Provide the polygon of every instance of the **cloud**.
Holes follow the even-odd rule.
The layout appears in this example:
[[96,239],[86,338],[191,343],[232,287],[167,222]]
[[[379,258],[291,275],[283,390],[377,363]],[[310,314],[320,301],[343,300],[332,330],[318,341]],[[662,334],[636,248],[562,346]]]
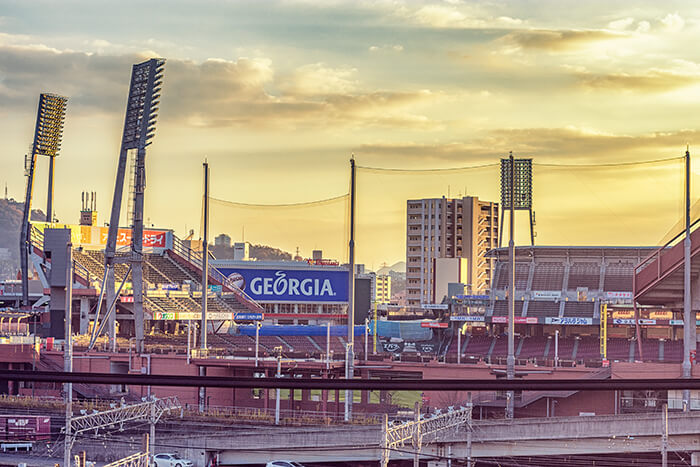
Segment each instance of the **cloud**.
[[576,163],[607,163],[612,155],[616,161],[626,160],[639,160],[639,151],[643,150],[663,154],[660,158],[670,157],[675,148],[679,155],[687,142],[698,141],[700,137],[700,130],[681,130],[670,132],[656,132],[633,135],[604,133],[588,129],[573,127],[562,128],[507,128],[491,130],[469,141],[427,144],[423,143],[378,143],[362,145],[354,149],[356,153],[368,156],[389,157],[420,161],[429,160],[440,161],[458,166],[483,164],[495,162],[511,150],[516,154],[536,158],[539,162]]
[[[419,128],[432,128],[435,124],[412,111],[413,106],[434,99],[436,95],[428,91],[365,91],[355,77],[356,69],[347,67],[335,68],[322,63],[307,64],[287,74],[277,73],[270,59],[258,57],[233,60],[213,58],[200,62],[173,59],[167,60],[160,117],[163,122],[174,121],[197,127],[241,126],[246,127],[315,127],[332,123],[342,125]],[[10,108],[29,109],[39,93],[48,91],[70,96],[70,112],[92,115],[96,113],[123,114],[131,66],[152,56],[139,54],[111,55],[58,50],[39,45],[0,45],[0,106],[5,110]]]
[[699,75],[682,74],[660,70],[650,70],[645,73],[636,74],[620,73],[598,74],[578,73],[579,82],[582,86],[593,89],[629,92],[655,93],[671,91],[680,88],[698,83],[700,79]]
[[667,31],[675,32],[679,32],[684,28],[685,24],[685,20],[676,12],[674,13],[670,13],[660,20],[663,25]]
[[628,18],[624,18],[612,21],[608,23],[608,28],[616,30],[625,30],[629,28],[634,22],[634,18],[630,17],[626,17]]
[[446,2],[446,4],[429,4],[413,9],[406,4],[399,8],[394,8],[393,14],[420,26],[442,29],[451,28],[474,28],[478,29],[489,28],[510,28],[520,26],[524,23],[521,19],[505,16],[493,17],[476,4],[466,5],[457,2]]
[[348,67],[342,68],[332,68],[323,63],[316,63],[303,66],[296,69],[291,75],[288,80],[284,80],[280,87],[282,91],[288,94],[309,96],[318,95],[345,94],[355,92],[359,84],[357,80],[352,77],[357,74],[357,69]]
[[398,44],[393,44],[395,45],[380,45],[382,46],[373,45],[371,46],[367,49],[371,52],[379,52],[384,51],[397,52],[401,52],[405,49],[402,45]]
[[559,52],[583,47],[591,43],[606,40],[622,38],[626,36],[619,33],[599,30],[520,30],[511,32],[498,40],[521,49],[543,50],[551,52]]

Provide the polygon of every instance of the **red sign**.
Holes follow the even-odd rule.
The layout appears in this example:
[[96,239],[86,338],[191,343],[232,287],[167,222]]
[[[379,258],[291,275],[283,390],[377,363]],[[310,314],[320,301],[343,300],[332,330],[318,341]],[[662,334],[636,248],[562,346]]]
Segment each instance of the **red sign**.
[[438,322],[422,322],[421,325],[422,328],[446,328],[448,327],[448,323]]
[[143,235],[143,247],[160,248],[166,248],[166,231],[144,230]]
[[134,297],[132,296],[123,296],[119,298],[122,303],[133,303],[134,301]]

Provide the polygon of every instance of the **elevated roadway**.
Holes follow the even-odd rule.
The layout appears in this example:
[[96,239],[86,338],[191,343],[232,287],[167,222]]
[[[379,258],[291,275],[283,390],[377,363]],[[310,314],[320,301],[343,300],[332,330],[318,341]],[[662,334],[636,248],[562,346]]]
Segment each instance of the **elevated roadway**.
[[[660,413],[610,416],[592,416],[481,421],[473,422],[471,454],[475,458],[501,458],[505,457],[580,454],[607,454],[659,452],[661,448],[662,420]],[[377,426],[343,426],[301,427],[256,427],[236,431],[235,436],[225,432],[209,434],[190,433],[181,438],[170,438],[169,446],[180,446],[182,452],[204,466],[207,453],[218,453],[220,464],[259,464],[275,459],[291,459],[301,462],[318,463],[377,461],[381,458],[381,428]],[[671,413],[669,417],[669,452],[700,452],[700,413]],[[468,430],[464,426],[457,431],[440,434],[435,442],[423,445],[422,456],[424,460],[436,459],[432,464],[441,465],[449,451],[452,458],[466,459],[468,450]],[[412,459],[412,447],[408,445],[391,453],[391,459]]]

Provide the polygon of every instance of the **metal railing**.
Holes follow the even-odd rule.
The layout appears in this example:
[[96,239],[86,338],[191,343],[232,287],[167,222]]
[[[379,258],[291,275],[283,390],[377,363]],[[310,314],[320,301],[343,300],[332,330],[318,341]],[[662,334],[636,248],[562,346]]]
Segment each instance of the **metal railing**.
[[[633,283],[633,290],[636,295],[637,291],[637,281],[636,277],[640,272],[648,267],[655,261],[657,262],[656,275],[653,279],[649,280],[648,284],[660,278],[662,273],[661,258],[662,252],[669,251],[673,244],[678,240],[685,235],[685,228],[669,240],[662,246],[652,252],[645,258],[634,268]],[[700,218],[698,218],[689,225],[691,230],[700,222]]]
[[[265,309],[251,297],[233,283],[216,268],[210,267],[209,272],[210,279],[211,278],[222,286],[222,291],[225,287],[231,292],[237,295],[262,313]],[[203,268],[202,253],[193,250],[184,244],[177,236],[173,235],[173,251],[181,257],[191,263],[201,271]]]
[[149,452],[140,452],[118,460],[114,462],[105,465],[104,467],[149,467]]

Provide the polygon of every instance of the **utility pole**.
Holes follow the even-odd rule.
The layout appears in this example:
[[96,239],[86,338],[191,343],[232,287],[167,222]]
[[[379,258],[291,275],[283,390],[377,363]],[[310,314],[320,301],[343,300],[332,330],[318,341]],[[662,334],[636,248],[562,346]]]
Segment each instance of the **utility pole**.
[[415,429],[413,435],[414,458],[413,463],[413,467],[420,467],[420,456],[422,441],[421,431],[420,416],[420,410],[419,403],[417,400],[414,404],[414,415]]
[[329,370],[330,366],[330,326],[331,326],[330,322],[331,321],[327,322],[326,337],[326,369]]
[[[281,390],[278,386],[276,389],[275,414],[275,424],[278,425],[280,424],[280,392]],[[277,369],[276,378],[282,378],[281,371],[282,352],[282,348],[283,347],[279,346],[274,349],[277,353]]]
[[473,431],[473,427],[472,423],[473,419],[473,410],[472,395],[469,391],[468,396],[469,401],[468,406],[471,409],[468,414],[467,425],[467,467],[473,467],[472,456]]
[[[155,429],[156,423],[158,419],[156,415],[156,404],[152,403],[150,408],[149,427],[149,433],[147,447],[147,452],[149,455],[149,461],[152,460],[150,456],[153,455],[155,444]],[[154,402],[156,398],[151,398],[151,401]]]
[[[345,376],[346,379],[352,379],[354,374],[354,321],[355,311],[354,307],[355,273],[355,216],[356,194],[356,168],[354,154],[350,160],[351,174],[350,215],[349,256],[349,275],[347,325],[347,329],[348,333],[347,338]],[[349,422],[352,418],[353,390],[345,390],[345,421]]]
[[668,408],[667,404],[663,404],[663,420],[662,443],[661,449],[662,459],[662,467],[668,467]]
[[369,318],[368,316],[365,320],[365,324],[364,335],[365,339],[364,344],[364,359],[366,363],[368,360],[368,345],[369,325]]
[[[688,147],[685,156],[685,226],[684,253],[684,355],[682,365],[682,377],[687,379],[692,377],[692,368],[690,358],[691,352],[696,350],[696,319],[695,314],[692,310],[691,298],[691,251],[690,228],[690,155]],[[690,411],[691,402],[689,389],[683,389],[683,410],[686,412]]]
[[457,364],[461,364],[461,336],[462,332],[461,328],[457,330]]
[[[510,265],[509,276],[508,313],[508,345],[507,366],[506,375],[508,380],[514,379],[515,368],[514,345],[515,295],[515,259],[514,236],[515,196],[515,163],[513,155],[511,150],[509,157],[510,168],[509,181],[510,216],[509,229],[509,261]],[[511,419],[514,415],[514,395],[513,391],[508,391],[507,395],[506,418]]]
[[259,363],[259,331],[262,324],[259,321],[255,323],[255,367],[258,367]]
[[[208,232],[209,214],[208,210],[209,206],[209,167],[206,161],[203,163],[204,177],[203,230],[202,235],[202,291],[201,300],[200,349],[201,353],[200,358],[206,357],[207,351],[207,312],[208,290]],[[206,397],[206,387],[203,386],[199,388],[199,411],[204,412]],[[206,367],[200,364],[199,371],[199,376],[206,376]]]
[[[72,252],[72,244],[69,242],[66,247],[66,261],[67,273],[66,271],[65,316],[64,331],[65,331],[64,354],[64,371],[70,374],[73,370],[72,353],[72,318],[72,287],[73,275]],[[71,429],[72,409],[72,382],[64,383],[65,401],[65,428],[64,451],[64,467],[70,467],[70,454],[73,441],[73,434]]]

